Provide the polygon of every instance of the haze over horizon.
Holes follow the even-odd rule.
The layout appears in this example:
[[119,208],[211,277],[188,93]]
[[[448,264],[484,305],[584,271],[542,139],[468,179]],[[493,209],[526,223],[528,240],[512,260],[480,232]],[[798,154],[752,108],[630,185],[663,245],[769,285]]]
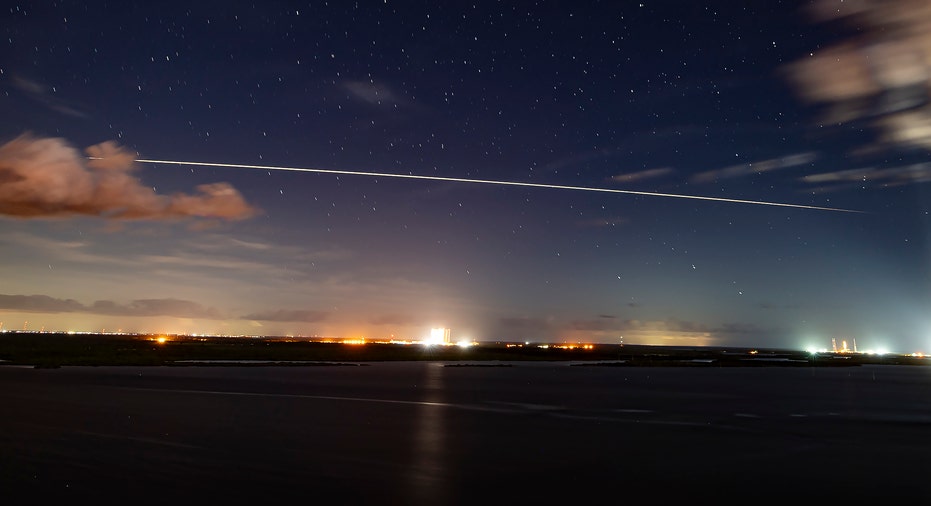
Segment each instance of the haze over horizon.
[[[449,3],[385,1],[327,5],[233,2],[22,4],[4,9],[0,52],[0,320],[3,329],[235,335],[287,335],[422,339],[434,327],[451,328],[453,340],[552,341],[787,348],[829,347],[832,338],[897,352],[931,351],[931,56],[931,8],[923,0],[775,2],[749,6],[726,2]],[[135,161],[139,159],[264,166],[267,170]],[[528,183],[532,186],[473,184],[461,180]],[[621,190],[628,194],[570,190],[564,187]],[[656,194],[703,197],[722,200],[671,199]],[[330,173],[277,170],[273,167],[319,169]]]

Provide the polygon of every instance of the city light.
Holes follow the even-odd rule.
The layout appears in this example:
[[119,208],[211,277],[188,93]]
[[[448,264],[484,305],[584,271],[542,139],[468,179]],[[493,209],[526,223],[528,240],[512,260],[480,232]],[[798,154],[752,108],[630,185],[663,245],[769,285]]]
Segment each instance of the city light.
[[450,339],[450,329],[446,328],[431,328],[430,331],[429,337],[423,341],[423,344],[428,345],[447,345],[451,344]]

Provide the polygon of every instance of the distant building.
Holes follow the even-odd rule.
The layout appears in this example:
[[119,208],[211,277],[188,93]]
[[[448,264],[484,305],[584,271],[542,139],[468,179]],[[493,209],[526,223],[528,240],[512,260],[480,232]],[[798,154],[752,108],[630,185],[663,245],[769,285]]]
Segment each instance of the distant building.
[[451,344],[450,335],[450,328],[432,328],[430,332],[430,336],[429,341],[430,344]]

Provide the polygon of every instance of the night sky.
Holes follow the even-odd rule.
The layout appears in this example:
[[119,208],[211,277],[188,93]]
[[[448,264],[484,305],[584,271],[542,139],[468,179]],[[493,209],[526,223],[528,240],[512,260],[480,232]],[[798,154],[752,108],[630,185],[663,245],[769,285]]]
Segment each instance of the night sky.
[[[195,2],[6,2],[0,20],[0,315],[3,329],[421,338],[433,327],[450,327],[453,339],[831,348],[831,338],[898,352],[931,351],[931,34],[931,7],[923,0],[839,2],[626,1],[610,2],[247,2],[228,0]],[[260,165],[548,184],[791,204],[795,207],[463,182],[140,162],[133,159]]]

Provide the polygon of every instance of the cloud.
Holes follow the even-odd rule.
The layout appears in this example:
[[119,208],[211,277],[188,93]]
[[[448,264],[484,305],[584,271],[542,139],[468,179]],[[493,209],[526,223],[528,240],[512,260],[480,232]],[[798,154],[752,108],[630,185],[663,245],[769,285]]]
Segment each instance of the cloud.
[[635,172],[616,175],[611,177],[612,181],[623,183],[630,183],[646,179],[650,179],[667,175],[675,172],[672,168],[662,167]]
[[877,124],[881,127],[884,132],[880,139],[881,142],[917,147],[931,147],[931,111],[912,111],[888,116],[877,120]]
[[876,169],[870,168],[861,168],[859,169],[851,169],[840,171],[808,175],[801,177],[800,180],[808,183],[821,184],[831,182],[860,181],[865,181],[868,175],[876,171]]
[[[46,107],[51,110],[70,116],[84,118],[88,115],[66,101],[49,93],[49,87],[37,81],[25,78],[21,76],[14,76],[12,79],[13,86],[24,94],[30,99]],[[54,93],[54,89],[50,90]]]
[[122,316],[170,316],[182,318],[195,318],[218,319],[224,318],[217,310],[211,307],[205,307],[195,302],[173,298],[157,299],[145,299],[135,300],[126,305],[107,300],[99,300],[88,306],[72,299],[59,299],[44,295],[14,295],[0,294],[0,309],[5,310],[44,313],[88,313],[101,315]]
[[0,294],[0,309],[7,310],[31,312],[53,313],[70,312],[83,312],[87,308],[80,303],[72,299],[58,299],[43,295],[12,295]]
[[39,138],[24,134],[0,147],[0,214],[22,218],[39,218],[89,215],[122,220],[156,220],[190,218],[215,218],[233,220],[249,218],[257,213],[257,209],[247,203],[240,193],[228,183],[216,183],[197,186],[197,194],[159,195],[133,175],[135,154],[111,141],[88,147],[86,158],[60,138]]
[[808,10],[815,22],[839,23],[854,28],[857,34],[812,52],[809,56],[794,62],[783,69],[785,75],[802,100],[824,108],[824,121],[830,123],[865,121],[879,130],[881,142],[889,146],[931,147],[931,57],[931,5],[925,0],[913,0],[838,2],[834,0],[821,0],[811,3]]
[[880,169],[869,167],[808,175],[800,178],[805,183],[821,185],[821,192],[829,191],[833,189],[842,189],[854,186],[875,185],[886,187],[899,186],[907,184],[931,182],[931,163],[919,163],[906,166],[885,168]]
[[322,321],[327,318],[328,314],[326,312],[310,310],[289,310],[279,309],[279,310],[254,313],[240,317],[243,319],[263,321],[288,322],[304,322],[309,323]]
[[135,300],[128,304],[121,305],[111,301],[103,300],[95,301],[93,305],[88,308],[86,312],[119,316],[170,316],[182,318],[194,318],[217,319],[223,318],[219,311],[211,307],[205,307],[195,302],[171,298],[163,299],[145,299]]
[[348,92],[354,97],[372,105],[394,105],[401,104],[403,101],[387,86],[376,84],[372,81],[354,81],[346,81],[343,85]]
[[813,153],[806,152],[802,153],[793,154],[778,158],[768,159],[760,161],[729,166],[724,168],[707,171],[696,174],[691,177],[691,181],[697,183],[703,183],[712,182],[721,179],[727,179],[758,174],[775,170],[782,169],[805,164],[813,161],[817,156]]

